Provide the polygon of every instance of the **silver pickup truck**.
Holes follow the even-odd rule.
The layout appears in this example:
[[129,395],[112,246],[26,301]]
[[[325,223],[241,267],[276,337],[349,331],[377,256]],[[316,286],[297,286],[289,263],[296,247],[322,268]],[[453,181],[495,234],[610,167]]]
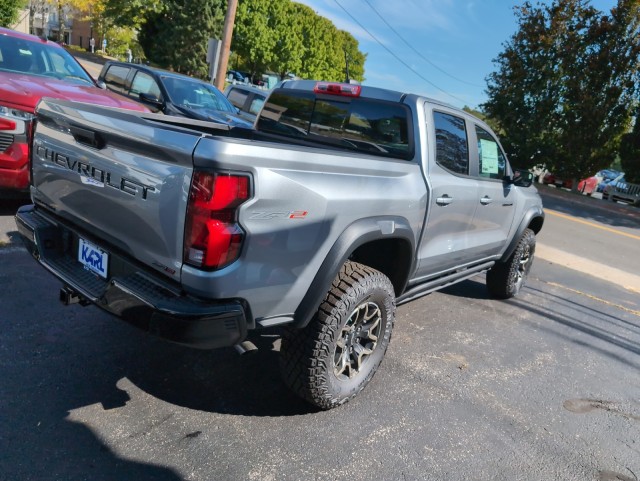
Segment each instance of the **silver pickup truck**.
[[497,139],[486,124],[462,111],[420,96],[357,85],[309,81],[286,81],[271,92],[252,130],[196,121],[46,99],[39,104],[33,142],[32,205],[21,208],[16,217],[18,228],[34,258],[62,282],[60,298],[64,303],[91,303],[162,338],[198,348],[246,345],[250,333],[278,326],[282,334],[280,354],[284,381],[303,398],[325,410],[344,403],[359,393],[374,375],[389,344],[397,305],[486,271],[488,293],[497,298],[509,298],[519,292],[532,265],[536,236],[544,223],[542,205],[529,173],[512,170]]

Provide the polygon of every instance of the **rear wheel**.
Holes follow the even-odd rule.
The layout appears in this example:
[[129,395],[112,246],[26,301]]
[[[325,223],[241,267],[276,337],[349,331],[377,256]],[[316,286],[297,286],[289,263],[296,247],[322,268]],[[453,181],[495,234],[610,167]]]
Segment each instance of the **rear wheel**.
[[486,281],[489,292],[493,297],[501,299],[507,299],[516,295],[523,287],[533,262],[536,239],[535,233],[530,229],[526,229],[521,237],[515,250],[506,262],[496,264],[488,271]]
[[323,409],[330,409],[351,400],[368,384],[381,362],[390,340],[395,314],[395,295],[393,286],[387,277],[378,271],[363,265],[348,261],[341,269],[314,318],[305,329],[290,329],[285,332],[282,339],[280,360],[281,370],[285,383],[302,398]]

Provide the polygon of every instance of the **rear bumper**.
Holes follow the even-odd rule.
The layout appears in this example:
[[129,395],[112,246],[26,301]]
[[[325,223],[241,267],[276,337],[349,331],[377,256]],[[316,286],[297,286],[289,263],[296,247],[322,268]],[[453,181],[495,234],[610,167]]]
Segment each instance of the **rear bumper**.
[[141,268],[123,255],[110,251],[110,274],[107,280],[85,269],[77,260],[78,233],[33,206],[25,206],[20,208],[15,218],[18,230],[27,248],[37,261],[63,283],[66,289],[78,294],[81,298],[142,329],[161,338],[195,348],[208,349],[235,345],[245,339],[247,333],[246,308],[242,300],[229,300],[217,302],[208,302],[185,295],[178,287]]

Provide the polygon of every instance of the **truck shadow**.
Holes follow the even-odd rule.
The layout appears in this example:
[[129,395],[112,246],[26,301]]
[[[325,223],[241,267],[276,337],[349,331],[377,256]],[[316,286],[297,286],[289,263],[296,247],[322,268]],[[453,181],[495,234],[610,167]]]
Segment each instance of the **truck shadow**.
[[233,348],[204,351],[196,350],[164,342],[136,332],[136,337],[140,336],[136,349],[142,357],[137,356],[133,363],[129,363],[121,374],[147,393],[172,404],[195,410],[213,413],[246,416],[263,416],[274,417],[302,415],[319,411],[293,394],[280,379],[278,355],[279,335],[276,330],[251,339],[259,349],[240,356]]
[[[257,339],[258,353],[240,356],[232,349],[199,351],[157,340],[92,308],[68,307],[55,309],[55,316],[46,318],[14,314],[4,301],[14,295],[9,287],[3,302],[5,332],[0,337],[0,375],[3,380],[0,404],[4,419],[0,444],[0,470],[2,479],[105,479],[132,480],[147,479],[172,481],[183,479],[173,468],[175,460],[161,458],[162,449],[153,451],[149,439],[160,436],[181,450],[201,444],[200,434],[210,432],[212,423],[219,424],[221,419],[207,414],[225,414],[239,416],[274,416],[285,417],[312,413],[318,411],[292,394],[280,379],[276,352],[272,347],[278,337],[274,335]],[[116,422],[118,434],[114,436],[108,425]],[[0,287],[4,289],[4,278],[0,277]],[[186,416],[189,422],[176,422]],[[47,295],[53,295],[52,289],[46,289]]]
[[487,289],[485,279],[485,275],[483,274],[468,280],[466,280],[440,290],[441,293],[457,297],[472,299],[491,299],[491,298]]
[[[630,307],[609,302],[597,302],[592,296],[564,290],[531,277],[519,295],[506,301],[494,300],[488,294],[483,275],[440,290],[442,294],[468,299],[484,304],[483,300],[492,303],[506,303],[528,314],[521,322],[530,324],[536,329],[563,339],[567,342],[589,349],[615,361],[640,369],[636,356],[640,355],[640,323],[638,319],[638,311],[634,309],[635,304],[629,304]],[[533,322],[530,318],[545,320]]]
[[[0,408],[3,420],[0,438],[0,479],[57,479],[178,480],[182,478],[172,467],[172,461],[145,450],[147,435],[159,431],[181,449],[202,441],[197,437],[220,419],[205,415],[211,413],[245,416],[292,416],[313,413],[315,409],[291,393],[279,378],[277,332],[268,333],[254,340],[261,350],[252,355],[239,356],[233,348],[210,351],[199,351],[155,339],[93,307],[63,306],[57,302],[58,282],[42,271],[25,251],[15,250],[0,257],[0,377]],[[170,418],[181,412],[192,420],[189,427]],[[103,437],[111,422],[119,426],[115,437]],[[201,412],[194,415],[179,407]]]
[[[94,422],[79,422],[74,414],[76,410],[91,407],[93,403],[116,404],[128,399],[128,395],[117,389],[116,384],[123,371],[115,366],[122,361],[120,348],[108,342],[125,342],[131,358],[135,358],[135,337],[107,340],[95,333],[96,324],[90,316],[79,316],[74,312],[64,312],[55,304],[42,310],[44,299],[54,300],[56,284],[51,277],[33,270],[33,262],[27,252],[13,251],[0,257],[0,377],[2,384],[0,391],[0,410],[2,414],[0,441],[0,478],[9,480],[48,479],[80,480],[97,479],[178,481],[182,478],[172,469],[153,462],[142,461],[135,455],[127,456],[108,445],[95,431],[100,425]],[[111,361],[109,351],[116,352],[117,363]],[[92,331],[92,337],[87,344],[83,338]]]

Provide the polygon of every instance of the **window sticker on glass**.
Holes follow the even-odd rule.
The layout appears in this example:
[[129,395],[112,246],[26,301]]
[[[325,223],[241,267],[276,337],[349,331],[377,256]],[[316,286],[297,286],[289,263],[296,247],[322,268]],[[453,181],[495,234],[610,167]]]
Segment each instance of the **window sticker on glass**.
[[481,174],[499,174],[498,151],[498,147],[495,142],[482,139],[480,139],[480,153],[479,151],[481,162]]

